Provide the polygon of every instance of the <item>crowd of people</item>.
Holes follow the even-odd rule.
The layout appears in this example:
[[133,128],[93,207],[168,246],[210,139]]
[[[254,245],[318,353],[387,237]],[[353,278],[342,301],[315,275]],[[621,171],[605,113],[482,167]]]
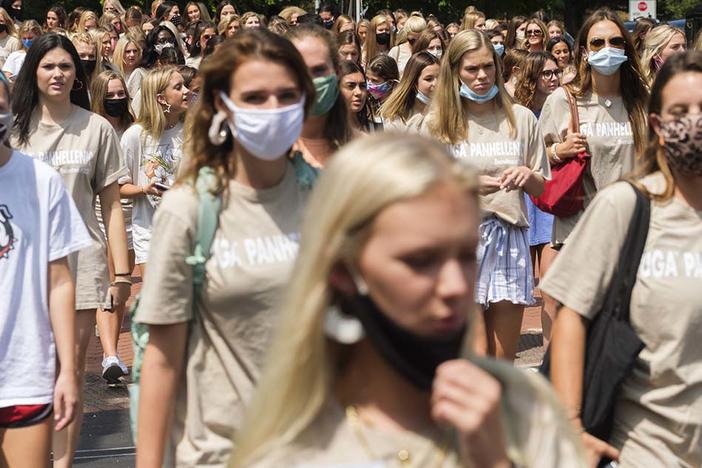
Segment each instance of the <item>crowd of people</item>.
[[[447,24],[426,12],[385,9],[357,21],[324,2],[316,13],[289,5],[274,16],[239,11],[234,0],[222,0],[212,12],[203,3],[154,0],[150,11],[105,0],[101,11],[52,5],[41,20],[23,20],[22,0],[2,0],[0,18],[0,295],[0,466],[28,467],[71,466],[80,435],[87,349],[97,329],[103,353],[102,376],[108,386],[125,385],[131,372],[117,351],[135,270],[144,283],[131,317],[136,349],[131,399],[137,467],[352,466],[473,467],[702,466],[702,296],[697,290],[702,284],[702,35],[689,46],[684,31],[643,18],[630,33],[616,11],[597,9],[573,32],[540,11],[528,17],[490,18],[470,5],[462,18]],[[626,321],[641,344],[611,397],[606,435],[593,431],[584,418],[592,326],[614,298],[620,298]],[[546,377],[514,367],[525,307],[540,305],[544,343],[550,356]],[[640,257],[624,256],[643,198],[648,208]],[[568,207],[546,205],[549,196],[569,181]],[[620,280],[633,270],[631,285]]]

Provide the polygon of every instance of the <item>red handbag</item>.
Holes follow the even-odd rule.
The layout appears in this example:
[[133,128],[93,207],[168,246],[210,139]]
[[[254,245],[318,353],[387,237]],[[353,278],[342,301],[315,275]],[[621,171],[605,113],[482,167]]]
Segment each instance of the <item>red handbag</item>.
[[[591,155],[586,151],[582,151],[576,156],[551,167],[551,180],[546,180],[543,193],[538,198],[530,195],[531,199],[535,205],[541,210],[559,217],[571,217],[584,209],[584,197],[583,178]],[[571,132],[578,132],[580,127],[578,112],[575,100],[571,93],[564,89],[567,97],[571,115],[570,128]]]

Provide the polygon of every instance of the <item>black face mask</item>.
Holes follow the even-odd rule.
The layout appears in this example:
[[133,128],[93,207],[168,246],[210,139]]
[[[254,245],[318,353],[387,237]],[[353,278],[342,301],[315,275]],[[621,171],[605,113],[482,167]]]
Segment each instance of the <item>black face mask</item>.
[[431,390],[437,367],[444,362],[460,357],[463,346],[467,325],[449,336],[438,338],[432,338],[417,335],[401,327],[388,318],[368,295],[359,295],[353,298],[341,298],[339,304],[343,312],[358,318],[362,325],[366,336],[376,350],[386,361],[393,368],[412,384],[421,389],[427,391]]
[[126,97],[125,98],[113,99],[105,99],[103,105],[104,103],[105,112],[108,116],[115,117],[120,117],[127,112],[128,105],[128,101]]
[[381,45],[385,45],[389,44],[390,38],[390,33],[385,32],[387,33],[384,33],[376,34],[376,42]]
[[5,33],[9,30],[8,29],[6,24],[0,24],[0,33]]
[[85,72],[87,76],[90,76],[94,71],[96,67],[96,60],[87,60],[81,59],[81,62]]
[[8,10],[8,14],[14,19],[18,21],[22,21],[23,17],[23,12],[22,8],[11,8]]
[[323,21],[323,25],[326,29],[330,29],[332,28],[334,24],[334,20],[325,20],[327,21]]

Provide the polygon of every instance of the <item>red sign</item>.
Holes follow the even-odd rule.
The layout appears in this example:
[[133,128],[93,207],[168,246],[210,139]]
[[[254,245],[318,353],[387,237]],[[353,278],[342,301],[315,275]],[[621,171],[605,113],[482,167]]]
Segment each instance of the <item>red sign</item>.
[[648,9],[648,6],[646,2],[642,1],[638,3],[638,7],[639,11],[644,12]]

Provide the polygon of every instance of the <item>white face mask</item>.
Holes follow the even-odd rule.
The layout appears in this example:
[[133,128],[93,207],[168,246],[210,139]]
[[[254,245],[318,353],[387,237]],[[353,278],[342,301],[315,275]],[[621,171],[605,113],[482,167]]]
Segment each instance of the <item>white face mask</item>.
[[440,59],[441,58],[443,53],[442,49],[427,49],[427,51],[438,59]]
[[225,93],[221,91],[220,95],[224,103],[233,114],[228,123],[234,137],[249,153],[262,160],[271,161],[284,157],[290,148],[300,136],[304,120],[304,108],[305,100],[304,96],[298,103],[286,107],[273,109],[243,108],[236,106]]

